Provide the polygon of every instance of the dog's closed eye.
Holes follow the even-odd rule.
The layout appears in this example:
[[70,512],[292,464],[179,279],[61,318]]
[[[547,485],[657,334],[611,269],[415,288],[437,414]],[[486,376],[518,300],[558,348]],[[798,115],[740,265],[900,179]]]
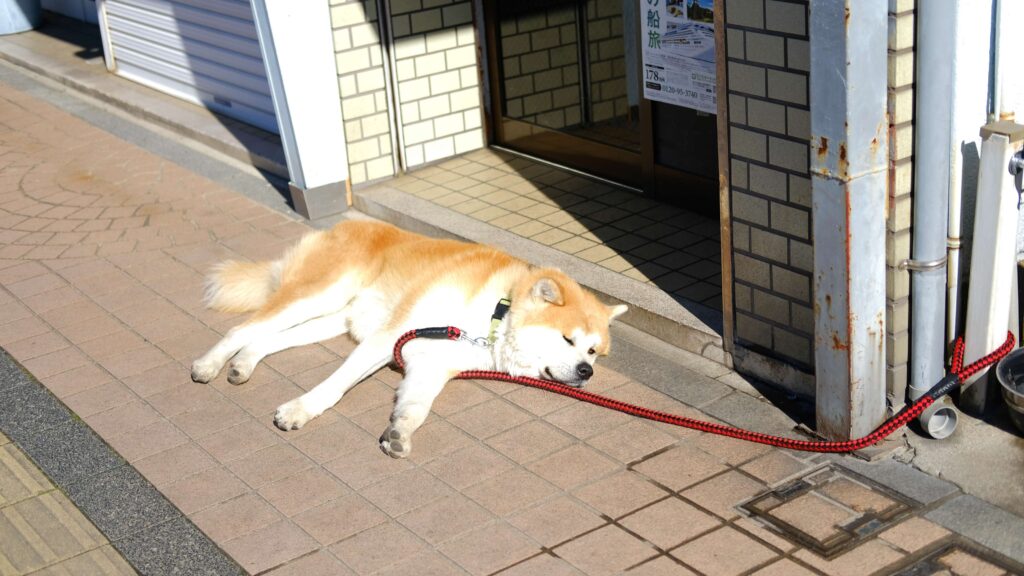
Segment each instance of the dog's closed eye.
[[575,340],[571,338],[564,335],[563,334],[563,338],[567,344],[568,343],[571,346],[575,346]]

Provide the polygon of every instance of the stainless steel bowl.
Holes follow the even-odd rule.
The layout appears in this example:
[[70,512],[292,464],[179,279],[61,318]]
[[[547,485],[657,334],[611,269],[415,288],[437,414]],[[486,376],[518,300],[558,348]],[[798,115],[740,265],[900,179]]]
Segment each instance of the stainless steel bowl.
[[997,378],[1001,385],[1004,399],[1008,406],[1011,418],[1014,424],[1020,431],[1024,433],[1024,347],[1013,351],[998,363],[996,369]]

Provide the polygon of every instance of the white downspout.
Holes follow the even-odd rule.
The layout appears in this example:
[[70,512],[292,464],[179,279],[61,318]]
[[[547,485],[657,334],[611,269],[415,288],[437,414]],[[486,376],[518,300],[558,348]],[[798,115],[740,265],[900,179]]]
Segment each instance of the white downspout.
[[[911,271],[911,299],[912,315],[910,381],[907,401],[913,402],[922,396],[944,376],[945,340],[944,336],[945,312],[944,291],[948,217],[952,178],[951,171],[957,151],[954,146],[953,126],[954,106],[951,90],[956,86],[957,56],[957,17],[960,0],[931,0],[918,5],[916,17],[918,28],[917,57],[915,147],[912,261],[900,264]],[[957,413],[947,398],[933,405],[919,419],[923,429],[933,437],[941,439],[949,436],[956,429]]]

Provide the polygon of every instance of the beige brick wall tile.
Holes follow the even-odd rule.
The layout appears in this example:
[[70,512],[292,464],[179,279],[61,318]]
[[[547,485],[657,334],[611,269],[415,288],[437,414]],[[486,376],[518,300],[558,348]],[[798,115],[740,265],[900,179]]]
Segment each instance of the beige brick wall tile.
[[431,162],[455,155],[454,139],[450,136],[440,139],[433,140],[424,144],[424,158],[426,162]]
[[332,28],[338,28],[351,26],[365,22],[365,11],[362,3],[357,2],[332,6],[330,11]]
[[344,99],[342,103],[343,115],[345,119],[355,119],[370,115],[376,112],[376,108],[373,94],[367,94]]
[[427,52],[434,53],[450,49],[458,46],[457,30],[453,29],[444,29],[432,32],[426,35],[426,48]]
[[462,86],[460,72],[456,70],[440,73],[431,76],[429,80],[431,94],[447,96],[450,93],[459,90]]
[[468,45],[450,49],[445,52],[446,64],[448,69],[462,68],[468,66],[474,66],[477,64],[476,57],[476,47],[472,45]]
[[741,339],[746,340],[766,348],[771,348],[772,342],[771,326],[765,322],[743,313],[736,313],[736,336]]
[[763,162],[767,160],[767,140],[765,135],[735,127],[730,128],[730,145],[732,153],[750,159]]
[[807,33],[806,21],[807,9],[804,5],[774,0],[765,0],[765,25],[768,30],[801,36]]
[[751,195],[738,190],[734,190],[732,196],[732,211],[734,218],[765,226],[769,226],[769,210],[768,201]]
[[472,5],[469,1],[456,4],[452,6],[445,7],[443,10],[443,18],[444,26],[454,26],[467,23],[472,22]]
[[395,53],[396,59],[400,60],[417,56],[422,55],[426,53],[426,44],[425,37],[421,35],[409,36],[395,39]]
[[410,15],[411,23],[411,31],[415,34],[437,30],[443,26],[441,9],[433,9],[431,10],[423,10],[414,12]]
[[769,137],[769,160],[771,164],[794,171],[806,173],[808,171],[809,155],[809,145],[802,142],[773,137]]
[[728,84],[730,90],[749,94],[762,97],[767,95],[766,84],[766,70],[763,68],[734,62],[729,64],[728,69]]
[[810,50],[809,41],[790,38],[787,41],[788,67],[792,69],[806,72],[810,72]]
[[472,131],[454,136],[455,149],[456,153],[460,154],[475,150],[483,147],[484,143],[482,130],[472,130]]
[[784,134],[787,132],[786,107],[775,103],[764,101],[757,99],[751,98],[747,100],[747,124],[752,127],[768,131]]
[[726,13],[728,17],[728,24],[756,28],[764,28],[764,0],[726,0]]
[[786,66],[785,43],[785,39],[779,36],[750,32],[746,32],[746,52],[748,60],[755,62],[777,66]]
[[409,145],[417,144],[429,141],[435,137],[434,130],[433,121],[428,120],[410,124],[406,123],[404,127],[405,142]]
[[336,63],[339,74],[346,74],[370,67],[370,51],[365,48],[361,49],[354,49],[341,53],[336,56]]

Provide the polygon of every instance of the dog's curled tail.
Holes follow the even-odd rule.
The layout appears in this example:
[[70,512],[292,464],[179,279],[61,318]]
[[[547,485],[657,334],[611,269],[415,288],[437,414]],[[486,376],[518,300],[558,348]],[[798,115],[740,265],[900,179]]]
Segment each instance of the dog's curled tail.
[[261,307],[280,285],[280,262],[275,261],[253,262],[226,261],[214,266],[207,278],[204,300],[205,305],[209,308],[224,312],[237,313],[253,311]]

